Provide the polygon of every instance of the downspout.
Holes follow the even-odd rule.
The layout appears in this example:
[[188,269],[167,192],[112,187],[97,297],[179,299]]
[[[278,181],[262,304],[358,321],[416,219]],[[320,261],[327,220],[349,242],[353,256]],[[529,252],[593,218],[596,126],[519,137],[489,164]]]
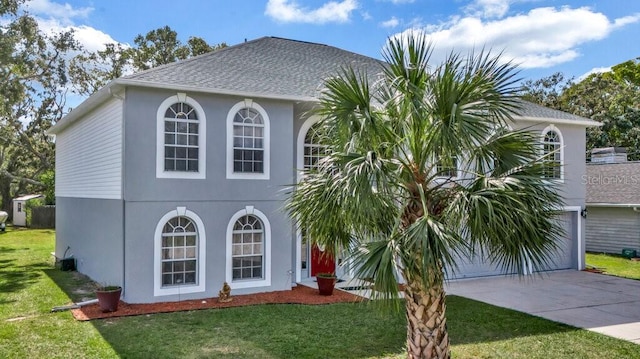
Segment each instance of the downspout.
[[125,141],[125,102],[125,97],[113,91],[113,87],[109,87],[109,92],[111,96],[121,101],[122,102],[121,125],[121,190],[120,197],[121,195],[122,217],[122,225],[121,229],[122,245],[121,249],[122,251],[122,284],[121,282],[122,290],[122,298],[126,298],[126,292],[127,288],[126,283],[126,243],[125,239],[126,227],[126,221],[125,190]]

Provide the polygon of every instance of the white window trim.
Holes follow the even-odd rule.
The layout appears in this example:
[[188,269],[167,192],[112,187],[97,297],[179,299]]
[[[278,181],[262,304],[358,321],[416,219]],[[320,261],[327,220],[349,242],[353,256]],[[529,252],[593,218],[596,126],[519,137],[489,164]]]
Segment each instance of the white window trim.
[[[199,216],[185,207],[179,207],[165,214],[159,221],[156,227],[154,237],[154,296],[161,296],[193,293],[204,292],[206,288],[205,267],[206,269],[206,236],[203,222]],[[162,231],[166,223],[172,218],[179,216],[187,217],[196,223],[198,238],[198,264],[198,276],[196,285],[184,285],[178,286],[162,287],[162,262],[161,258],[162,238]]]
[[565,165],[564,158],[565,148],[563,136],[561,131],[553,123],[544,129],[541,133],[541,141],[543,146],[542,151],[544,156],[544,138],[548,132],[553,131],[558,134],[560,142],[560,178],[545,178],[546,181],[564,183],[564,173]]
[[306,135],[310,128],[321,120],[321,117],[314,116],[306,120],[302,125],[298,133],[297,140],[297,164],[296,162],[297,170],[297,180],[298,182],[302,179],[304,167],[304,148]]
[[[166,99],[165,99],[158,108],[157,113],[157,118],[156,139],[157,143],[156,154],[156,178],[194,179],[206,179],[206,118],[204,110],[198,102],[184,93],[179,93]],[[164,127],[165,113],[168,107],[178,102],[182,102],[191,106],[196,112],[198,119],[198,172],[178,171],[164,171],[165,150],[164,135]]]
[[[229,110],[226,123],[227,137],[227,152],[226,175],[226,179],[248,179],[269,180],[270,176],[270,121],[267,113],[262,106],[250,99],[245,99],[245,100],[237,103]],[[263,173],[242,173],[234,172],[233,167],[233,129],[235,116],[242,108],[250,108],[258,111],[262,118],[264,123],[263,156]]]
[[[303,177],[304,161],[304,150],[305,140],[307,133],[311,127],[321,120],[321,117],[314,116],[306,120],[302,125],[298,133],[297,140],[297,182],[301,181]],[[299,283],[302,279],[301,277],[302,269],[300,254],[302,247],[302,234],[300,229],[296,227],[296,275],[295,281]],[[308,269],[310,263],[307,263]]]
[[[251,206],[246,206],[245,208],[235,213],[231,218],[228,223],[226,234],[226,268],[225,275],[226,281],[232,289],[249,288],[271,286],[271,229],[270,224],[265,214]],[[262,222],[264,230],[264,275],[263,279],[257,280],[233,280],[232,265],[232,252],[233,228],[237,220],[241,217],[246,215],[252,215],[258,217]]]

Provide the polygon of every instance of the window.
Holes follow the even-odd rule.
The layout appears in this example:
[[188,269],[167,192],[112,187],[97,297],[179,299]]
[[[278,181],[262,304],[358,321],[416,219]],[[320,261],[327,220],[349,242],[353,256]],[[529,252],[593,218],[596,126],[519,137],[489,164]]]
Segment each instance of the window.
[[437,176],[451,178],[458,176],[457,161],[457,156],[452,156],[450,157],[440,157],[436,165]]
[[204,112],[197,102],[180,92],[179,94],[166,99],[158,109],[157,142],[157,154],[156,174],[158,178],[205,178],[205,150],[206,122],[204,116]]
[[563,171],[562,167],[563,159],[563,143],[561,133],[556,127],[552,125],[543,130],[543,151],[544,159],[543,178],[549,179],[560,180],[563,178]]
[[324,157],[327,151],[327,147],[320,144],[319,123],[316,122],[309,128],[305,136],[303,150],[303,169],[308,170],[314,170],[318,168],[318,161]]
[[252,215],[245,215],[236,220],[233,230],[232,247],[232,280],[255,279],[263,279],[263,256],[264,230],[261,221],[256,217]]
[[193,108],[187,104],[180,102],[172,105],[166,110],[164,121],[165,128],[164,133],[165,160],[164,167],[164,171],[179,171],[198,172],[198,121],[197,116]]
[[18,213],[22,212],[22,204],[23,203],[19,202],[17,204],[17,212],[20,212]]
[[155,253],[154,258],[154,296],[200,292],[205,291],[205,248],[206,242],[204,232],[204,226],[199,216],[183,207],[178,208],[164,215],[158,223],[156,229],[154,249]]
[[233,215],[229,223],[227,231],[227,266],[226,279],[232,288],[246,288],[270,285],[270,225],[266,217],[263,213],[251,206],[247,207]]
[[169,220],[165,225],[162,232],[162,287],[166,286],[188,284],[195,284],[197,276],[196,268],[197,260],[197,234],[195,224],[188,217],[178,216]]
[[237,104],[230,110],[227,120],[227,178],[269,179],[269,120],[267,114],[261,106],[251,100],[246,100]]
[[244,108],[236,113],[233,123],[233,171],[237,173],[263,173],[264,169],[264,123],[261,115],[253,109],[248,108]]

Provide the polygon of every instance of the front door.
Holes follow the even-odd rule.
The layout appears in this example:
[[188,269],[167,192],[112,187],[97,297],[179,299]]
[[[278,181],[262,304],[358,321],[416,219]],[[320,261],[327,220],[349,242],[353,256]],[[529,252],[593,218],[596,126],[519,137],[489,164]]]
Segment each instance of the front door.
[[315,276],[319,273],[334,273],[336,269],[334,258],[325,252],[320,250],[318,246],[314,244],[311,248],[311,277]]

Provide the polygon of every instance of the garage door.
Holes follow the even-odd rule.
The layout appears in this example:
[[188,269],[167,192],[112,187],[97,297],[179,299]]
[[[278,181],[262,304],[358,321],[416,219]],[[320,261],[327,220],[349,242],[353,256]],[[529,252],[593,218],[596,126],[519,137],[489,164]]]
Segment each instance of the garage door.
[[549,270],[568,269],[573,267],[573,255],[575,251],[573,248],[574,238],[577,238],[576,227],[577,216],[580,215],[576,212],[565,212],[560,216],[559,220],[564,229],[564,235],[557,240],[557,249],[552,254],[549,262],[545,269]]
[[[565,234],[561,237],[557,239],[557,248],[550,256],[549,262],[544,268],[544,270],[550,270],[567,269],[573,267],[573,255],[574,251],[573,246],[574,241],[573,238],[577,238],[576,228],[577,212],[565,212],[558,219],[565,230]],[[497,275],[512,274],[511,272],[506,271],[482,257],[478,255],[471,259],[467,258],[458,258],[457,262],[458,266],[457,271],[448,273],[448,278],[453,279],[468,278]]]

